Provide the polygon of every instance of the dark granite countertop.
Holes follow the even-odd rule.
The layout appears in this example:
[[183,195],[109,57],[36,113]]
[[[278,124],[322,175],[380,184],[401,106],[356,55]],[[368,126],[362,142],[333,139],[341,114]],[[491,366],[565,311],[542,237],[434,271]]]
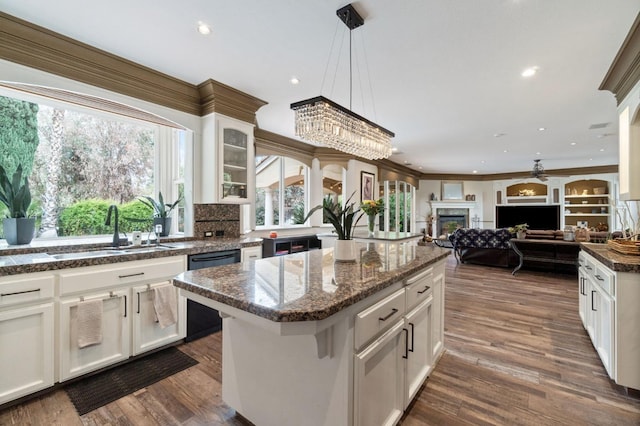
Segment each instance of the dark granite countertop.
[[413,243],[358,243],[359,255],[356,263],[336,263],[333,259],[333,248],[262,259],[243,264],[236,264],[185,272],[174,278],[174,285],[199,295],[276,322],[315,321],[324,319],[358,302],[448,256],[452,252],[433,245],[418,246]]
[[606,244],[585,243],[581,243],[581,248],[601,262],[611,270],[621,272],[640,273],[640,256],[628,255],[622,254],[608,248]]
[[131,246],[121,247],[127,252],[115,254],[106,253],[101,256],[60,259],[50,256],[54,254],[98,251],[105,252],[109,244],[98,243],[80,244],[71,242],[44,243],[21,246],[8,246],[0,247],[0,276],[82,267],[86,266],[110,264],[138,260],[221,251],[261,245],[263,240],[259,238],[230,238],[228,239],[202,240],[162,240],[160,247],[150,246]]

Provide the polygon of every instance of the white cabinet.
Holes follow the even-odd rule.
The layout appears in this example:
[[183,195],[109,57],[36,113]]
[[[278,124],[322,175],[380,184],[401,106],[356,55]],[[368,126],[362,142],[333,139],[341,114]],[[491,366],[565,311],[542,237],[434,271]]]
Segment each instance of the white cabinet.
[[432,295],[419,305],[406,316],[405,323],[405,327],[408,331],[407,338],[406,379],[406,387],[403,408],[407,408],[430,373],[433,367],[432,358],[432,341],[431,337],[432,329]]
[[[177,256],[168,258],[129,262],[64,270],[60,274],[59,349],[60,353],[59,368],[60,381],[67,380],[129,358],[129,357],[183,339],[186,333],[186,299],[178,294],[178,323],[163,329],[155,322],[152,294],[155,286],[172,285],[170,279],[187,269],[185,256]],[[78,344],[78,329],[77,308],[81,301],[103,300],[102,330],[103,338],[101,343],[81,348]]]
[[355,374],[354,387],[354,425],[359,426],[382,425],[395,425],[401,417],[404,409],[404,379],[405,381],[403,358],[406,354],[406,330],[404,323],[401,319],[379,338],[355,356],[354,370]]
[[640,200],[640,107],[638,104],[640,89],[640,83],[638,83],[631,94],[626,97],[619,107],[619,188],[621,200]]
[[[64,298],[60,300],[60,377],[60,381],[64,381],[126,359],[130,357],[130,323],[129,288],[120,288],[108,291],[89,293],[81,297]],[[80,348],[78,344],[78,332],[79,324],[77,316],[78,306],[82,301],[102,300],[103,304],[102,323],[102,343]]]
[[579,256],[580,316],[596,350],[609,376],[619,385],[640,389],[640,331],[637,325],[640,321],[640,274],[612,271],[588,253],[581,251]]
[[0,404],[4,403],[54,385],[54,314],[53,301],[55,276],[49,273],[35,273],[0,278]]
[[132,354],[137,355],[152,349],[160,347],[178,340],[185,336],[186,332],[186,321],[177,321],[175,324],[162,328],[159,323],[156,317],[154,305],[154,289],[169,286],[176,294],[176,309],[178,318],[185,318],[186,298],[178,296],[178,288],[174,287],[170,280],[156,283],[133,287],[132,308],[133,333]]
[[399,420],[433,369],[436,362],[443,350],[444,326],[444,263],[440,262],[432,267],[409,278],[404,288],[390,295],[356,315],[354,338],[356,350],[373,339],[367,346],[355,355],[354,370],[354,425],[393,425]]
[[431,324],[432,328],[431,340],[432,350],[432,360],[435,362],[444,351],[444,302],[445,298],[444,294],[445,290],[445,280],[444,263],[440,263],[434,267],[434,272],[432,294],[433,298],[432,313],[432,320]]
[[262,246],[253,246],[251,247],[245,247],[241,249],[241,262],[244,262],[250,260],[254,260],[262,258]]

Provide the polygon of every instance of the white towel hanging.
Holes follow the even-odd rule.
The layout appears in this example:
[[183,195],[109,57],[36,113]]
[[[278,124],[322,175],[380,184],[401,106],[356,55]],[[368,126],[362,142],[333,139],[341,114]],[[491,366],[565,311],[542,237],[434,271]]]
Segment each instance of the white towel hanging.
[[85,347],[102,343],[103,335],[102,325],[103,311],[103,302],[102,298],[97,300],[87,301],[81,301],[77,306],[77,322],[78,334],[77,343],[79,348],[85,348]]
[[153,289],[153,301],[156,317],[161,328],[165,328],[174,324],[177,322],[177,304],[176,291],[174,286],[170,284],[162,286],[158,286]]

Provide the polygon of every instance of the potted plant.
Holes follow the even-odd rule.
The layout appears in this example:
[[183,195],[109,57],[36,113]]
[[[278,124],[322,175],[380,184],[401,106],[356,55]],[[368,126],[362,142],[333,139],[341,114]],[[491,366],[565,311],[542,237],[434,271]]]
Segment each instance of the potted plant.
[[31,203],[31,195],[27,177],[22,177],[23,170],[21,165],[19,165],[10,180],[4,168],[0,165],[0,201],[8,208],[8,215],[3,221],[3,231],[8,244],[12,245],[23,244],[29,244],[33,238],[35,227],[35,218],[28,218],[27,211]]
[[154,213],[153,218],[154,231],[157,225],[162,225],[162,231],[157,234],[164,237],[168,236],[171,228],[171,219],[170,215],[172,211],[182,200],[182,195],[174,203],[165,203],[161,192],[159,192],[158,199],[157,201],[149,196],[144,196],[138,197],[139,201],[153,209]]
[[354,208],[355,203],[349,203],[353,195],[342,206],[336,202],[329,196],[323,199],[323,204],[313,207],[304,218],[304,222],[316,211],[322,209],[324,215],[333,226],[338,238],[334,251],[334,260],[341,261],[354,261],[356,256],[354,240],[352,240],[353,230],[362,216],[362,214],[355,220],[355,216],[359,210]]
[[516,234],[517,239],[525,239],[526,237],[526,232],[528,228],[528,224],[524,223],[525,224],[519,224],[512,227],[509,227],[508,230],[511,234]]

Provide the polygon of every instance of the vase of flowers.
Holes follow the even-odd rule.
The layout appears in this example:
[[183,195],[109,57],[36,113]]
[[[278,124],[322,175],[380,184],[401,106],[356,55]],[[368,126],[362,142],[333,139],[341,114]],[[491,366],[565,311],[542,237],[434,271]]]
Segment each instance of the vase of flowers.
[[369,237],[373,237],[375,234],[374,230],[375,228],[375,218],[384,210],[383,199],[376,200],[364,200],[359,208],[368,216],[368,227]]
[[3,221],[3,230],[6,240],[9,245],[16,245],[29,244],[33,238],[35,230],[35,218],[28,216],[28,210],[31,204],[31,195],[28,180],[26,176],[22,176],[23,170],[20,164],[10,178],[4,168],[0,165],[0,202],[6,206],[8,211],[7,217]]

